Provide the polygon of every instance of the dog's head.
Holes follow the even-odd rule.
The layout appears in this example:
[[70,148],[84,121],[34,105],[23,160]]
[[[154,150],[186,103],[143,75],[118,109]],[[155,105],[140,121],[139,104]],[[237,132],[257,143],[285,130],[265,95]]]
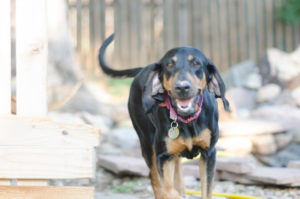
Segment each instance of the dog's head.
[[163,91],[167,91],[173,105],[179,115],[184,116],[188,116],[194,113],[198,110],[198,104],[205,89],[208,88],[209,92],[214,93],[216,97],[222,98],[224,104],[224,108],[228,111],[229,106],[227,101],[224,96],[225,92],[225,85],[215,65],[208,59],[204,55],[200,50],[192,47],[178,47],[180,48],[175,48],[167,52],[156,66],[152,76],[150,80],[152,84],[151,83],[152,98],[157,98],[157,95],[161,95]]

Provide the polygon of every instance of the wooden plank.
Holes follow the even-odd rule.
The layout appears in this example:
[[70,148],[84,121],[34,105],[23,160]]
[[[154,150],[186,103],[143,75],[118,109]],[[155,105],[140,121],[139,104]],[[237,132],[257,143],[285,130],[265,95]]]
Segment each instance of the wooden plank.
[[180,28],[178,28],[179,33],[178,35],[179,43],[178,41],[179,46],[186,46],[187,44],[188,27],[188,23],[187,19],[188,17],[187,10],[188,2],[184,1],[179,1],[181,2],[178,2],[179,21],[178,23]]
[[140,0],[135,0],[135,4],[136,6],[135,10],[136,14],[136,35],[137,53],[137,64],[138,66],[142,66],[142,32],[142,11],[141,9],[143,8],[142,3]]
[[[150,0],[149,5],[149,32],[150,46],[149,44],[150,49],[158,49],[156,48],[155,39],[155,19],[156,15],[155,10],[155,2],[154,0]],[[149,63],[153,62],[155,59],[155,52],[154,50],[150,50],[149,55]]]
[[95,158],[94,149],[90,147],[83,148],[67,147],[56,147],[34,146],[0,146],[0,179],[67,179],[90,178],[94,177]]
[[11,40],[10,31],[10,0],[2,0],[0,3],[1,12],[0,13],[0,25],[1,23],[0,40],[1,45],[0,52],[0,59],[1,63],[0,72],[0,89],[1,93],[0,102],[0,114],[9,114],[11,111],[11,48],[10,44]]
[[34,179],[20,179],[22,180],[17,180],[17,185],[20,186],[48,186],[48,180],[38,179],[32,180]]
[[114,41],[114,45],[113,62],[112,64],[117,68],[120,66],[122,58],[121,56],[122,52],[122,34],[123,34],[121,26],[121,4],[120,0],[115,0],[113,4],[113,8],[114,18],[113,16],[114,22],[114,32],[116,33]]
[[15,179],[0,179],[0,186],[8,186],[12,185],[25,186],[48,186],[48,180],[44,179],[23,179],[19,180]]
[[76,33],[77,33],[76,36],[77,52],[77,54],[78,52],[80,56],[82,52],[82,4],[81,0],[77,0],[76,3],[76,10],[77,16],[76,14],[77,25],[76,30],[77,28]]
[[50,120],[42,118],[36,118],[13,116],[0,116],[0,146],[53,146],[62,147],[66,146],[73,147],[93,147],[99,145],[99,139],[100,141],[98,130],[87,125],[68,124],[58,123],[53,122]]
[[7,180],[6,178],[6,180],[2,179],[0,179],[0,186],[7,186],[11,185],[11,180]]
[[40,187],[10,186],[0,186],[0,198],[3,199],[41,199],[39,198],[46,199],[93,199],[94,197],[94,188],[90,187]]
[[48,49],[47,38],[46,0],[42,0],[38,1],[34,0],[28,0],[26,1],[16,1],[16,51],[17,87],[16,91],[17,101],[17,115],[40,116],[45,116],[47,113],[47,84],[46,80],[47,54]]
[[120,67],[123,67],[130,66],[129,61],[130,63],[129,56],[129,52],[131,48],[129,41],[129,35],[128,31],[129,31],[130,22],[128,19],[128,0],[121,0],[119,1],[120,5],[120,26],[121,34],[118,35],[119,39],[120,37],[120,41],[121,47],[120,45],[121,51],[121,55],[120,59],[121,63]]
[[139,53],[137,50],[137,31],[138,33],[137,26],[137,13],[136,9],[137,5],[136,6],[136,1],[128,1],[129,5],[128,5],[130,10],[129,13],[129,17],[131,20],[131,28],[129,36],[131,45],[131,54],[130,52],[131,67],[135,67],[138,66],[137,62],[137,58]]

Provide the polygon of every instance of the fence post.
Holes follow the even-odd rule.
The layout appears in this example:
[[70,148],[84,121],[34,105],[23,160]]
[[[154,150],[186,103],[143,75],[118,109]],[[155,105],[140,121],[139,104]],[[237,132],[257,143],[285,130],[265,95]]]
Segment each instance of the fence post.
[[46,80],[47,68],[46,70],[47,62],[47,53],[48,49],[47,40],[47,35],[46,0],[28,0],[24,1],[16,1],[16,52],[17,86],[16,90],[17,104],[17,115],[36,116],[46,116],[47,112],[47,84]]
[[0,90],[1,94],[0,101],[0,114],[9,114],[11,111],[11,50],[10,21],[10,0],[1,0],[0,3],[0,9],[1,7],[0,16],[0,23],[1,27],[0,36],[0,41],[1,45],[0,50]]

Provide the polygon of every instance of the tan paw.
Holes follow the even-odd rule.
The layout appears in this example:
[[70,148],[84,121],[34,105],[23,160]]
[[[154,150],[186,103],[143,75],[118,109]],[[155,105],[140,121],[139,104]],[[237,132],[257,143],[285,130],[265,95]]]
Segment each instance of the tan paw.
[[184,197],[180,196],[180,195],[175,189],[171,189],[173,190],[165,191],[163,195],[163,199],[184,199]]

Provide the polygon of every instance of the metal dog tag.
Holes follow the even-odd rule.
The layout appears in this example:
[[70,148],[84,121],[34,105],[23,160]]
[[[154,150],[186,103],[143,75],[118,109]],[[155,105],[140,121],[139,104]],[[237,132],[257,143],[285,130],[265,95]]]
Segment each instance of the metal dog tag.
[[168,132],[168,137],[172,139],[174,139],[178,137],[179,135],[179,129],[176,127],[171,127]]

